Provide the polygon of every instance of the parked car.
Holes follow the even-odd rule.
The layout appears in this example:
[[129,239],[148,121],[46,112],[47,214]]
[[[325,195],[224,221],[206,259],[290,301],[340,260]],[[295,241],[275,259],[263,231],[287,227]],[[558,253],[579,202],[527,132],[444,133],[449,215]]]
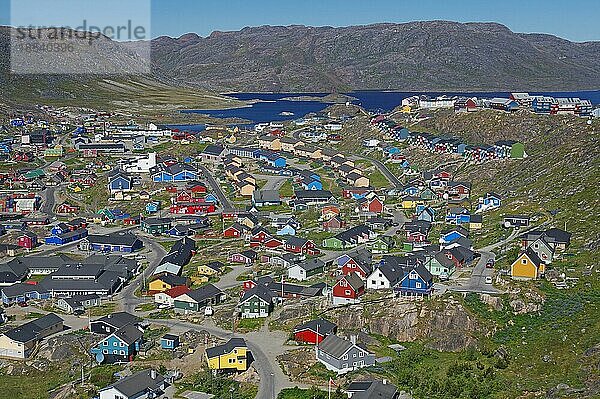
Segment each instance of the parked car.
[[495,260],[492,258],[493,259],[489,259],[486,264],[486,268],[493,268],[495,264]]
[[485,284],[492,284],[493,282],[492,278],[493,277],[489,276],[485,278]]

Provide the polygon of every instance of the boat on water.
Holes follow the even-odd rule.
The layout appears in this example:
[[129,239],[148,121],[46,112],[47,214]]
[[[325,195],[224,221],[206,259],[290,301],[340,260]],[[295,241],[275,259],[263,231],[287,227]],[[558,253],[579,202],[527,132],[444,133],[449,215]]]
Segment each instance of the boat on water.
[[281,112],[279,115],[284,116],[294,116],[294,113],[292,112],[286,111]]

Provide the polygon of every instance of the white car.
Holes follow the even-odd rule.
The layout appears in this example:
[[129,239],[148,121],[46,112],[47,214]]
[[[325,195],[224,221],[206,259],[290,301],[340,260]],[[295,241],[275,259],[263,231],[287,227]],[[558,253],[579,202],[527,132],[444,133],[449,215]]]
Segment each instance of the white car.
[[492,278],[493,277],[489,276],[485,278],[485,284],[492,284],[493,282]]

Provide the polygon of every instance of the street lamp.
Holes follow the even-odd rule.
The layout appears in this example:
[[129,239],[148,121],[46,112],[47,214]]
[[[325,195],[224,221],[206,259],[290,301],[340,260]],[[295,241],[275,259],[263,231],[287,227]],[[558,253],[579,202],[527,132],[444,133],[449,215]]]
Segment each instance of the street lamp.
[[272,382],[272,399],[275,399],[275,392],[274,377],[274,373],[270,373],[271,378]]

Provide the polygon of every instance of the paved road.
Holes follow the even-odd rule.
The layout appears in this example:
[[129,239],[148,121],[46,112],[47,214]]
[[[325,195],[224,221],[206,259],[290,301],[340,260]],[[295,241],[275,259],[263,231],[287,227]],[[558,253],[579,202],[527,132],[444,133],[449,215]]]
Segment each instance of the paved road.
[[364,159],[373,163],[380,171],[395,187],[399,189],[403,188],[403,185],[396,175],[395,175],[389,170],[385,164],[378,160],[368,157],[362,157],[358,157]]
[[261,190],[276,190],[278,191],[281,187],[290,177],[286,176],[261,175],[255,175],[255,178],[265,180],[267,181]]
[[50,186],[44,189],[41,193],[43,198],[43,202],[40,211],[46,214],[50,218],[57,216],[54,212],[55,205],[56,201],[56,197],[55,195],[56,191],[56,187]]
[[203,165],[199,165],[199,168],[202,172],[204,176],[212,188],[219,201],[224,209],[231,209],[232,206],[228,198],[227,198],[220,185],[215,179],[210,171]]
[[116,297],[122,305],[124,311],[135,313],[135,306],[149,301],[135,296],[136,289],[142,284],[143,280],[151,277],[159,263],[166,254],[165,248],[155,241],[140,235],[138,238],[144,242],[145,250],[142,252],[146,253],[147,259],[149,263],[148,267],[126,286],[121,291]]
[[210,334],[225,340],[235,337],[244,338],[254,358],[253,365],[257,371],[260,377],[259,389],[256,398],[261,399],[273,399],[284,388],[293,386],[277,364],[276,356],[285,352],[285,334],[265,331],[240,335],[219,328],[210,323],[205,323],[201,325],[175,320],[153,319],[148,319],[152,323],[169,327],[172,331],[181,333],[190,330],[199,331],[205,331]]

